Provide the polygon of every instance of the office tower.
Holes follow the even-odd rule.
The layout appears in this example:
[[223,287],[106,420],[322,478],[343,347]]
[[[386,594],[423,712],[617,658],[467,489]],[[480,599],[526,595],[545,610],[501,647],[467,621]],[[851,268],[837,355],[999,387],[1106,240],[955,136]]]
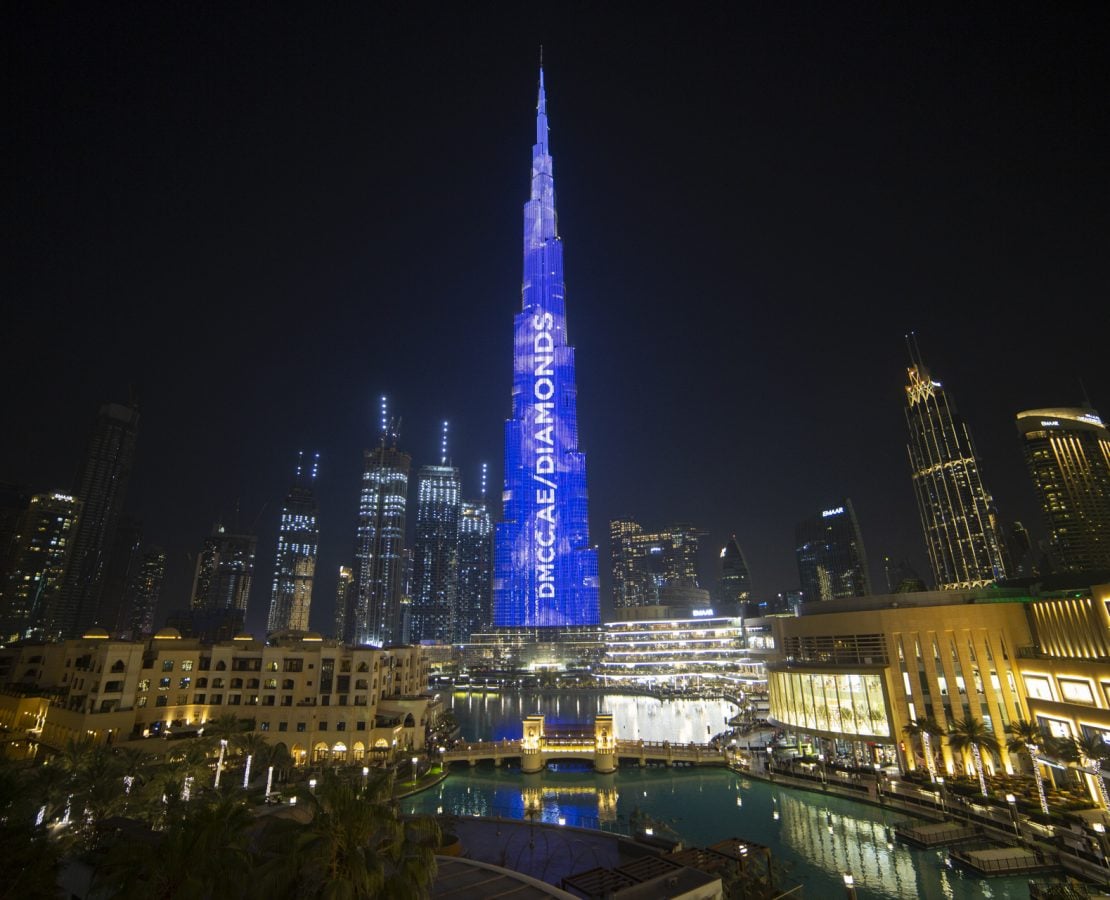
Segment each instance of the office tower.
[[296,470],[295,481],[283,503],[280,520],[275,567],[267,625],[267,632],[308,630],[319,538],[318,509],[313,489],[318,470],[319,454],[315,455],[312,464],[306,471],[301,453]]
[[414,643],[422,641],[453,642],[461,625],[458,621],[459,529],[461,487],[459,470],[449,464],[446,446],[447,425],[444,421],[440,464],[423,466],[418,473],[418,497],[413,555],[413,573],[410,641]]
[[856,517],[850,500],[845,498],[835,506],[824,510],[797,525],[795,547],[802,593],[806,601],[823,601],[871,594],[871,589],[864,547]]
[[408,478],[411,465],[411,456],[398,449],[399,423],[389,419],[383,397],[381,441],[375,449],[364,451],[364,469],[360,494],[355,553],[355,600],[352,611],[345,624],[343,642],[381,646],[402,642],[402,568],[405,533]]
[[335,627],[334,634],[336,639],[342,642],[347,631],[347,622],[354,617],[355,600],[358,595],[354,588],[354,571],[353,567],[341,565],[339,568],[335,602]]
[[738,544],[735,535],[731,535],[727,545],[721,549],[719,556],[721,567],[721,572],[717,587],[715,601],[721,608],[717,612],[747,603],[751,594],[751,586],[750,573],[745,556]]
[[0,580],[7,576],[10,570],[14,548],[15,537],[20,528],[23,517],[29,506],[32,492],[25,486],[0,481]]
[[537,112],[537,137],[532,153],[531,194],[524,208],[524,250],[521,312],[515,318],[512,414],[505,427],[504,518],[495,528],[494,625],[499,626],[551,627],[597,624],[599,620],[597,552],[589,544],[585,455],[578,448],[574,351],[567,343],[562,246],[557,230],[552,162],[549,152],[545,93],[541,68]]
[[909,593],[926,591],[927,587],[914,568],[907,560],[895,561],[891,557],[884,555],[882,559],[887,593]]
[[216,524],[212,534],[205,541],[197,560],[192,596],[193,635],[204,640],[228,640],[243,631],[252,580],[257,539],[255,535],[229,533],[222,524]]
[[46,613],[45,635],[52,639],[75,637],[98,621],[104,572],[122,510],[133,462],[139,417],[137,409],[119,404],[107,404],[101,408],[76,480],[75,495],[82,503],[81,515],[72,538],[72,550],[63,584]]
[[640,524],[628,519],[610,522],[610,542],[612,573],[612,600],[616,609],[658,604],[662,601],[664,590],[670,588],[698,588],[697,553],[698,539],[706,533],[688,524],[672,525],[656,533],[646,533]]
[[492,620],[492,584],[493,526],[488,507],[483,499],[480,503],[463,501],[459,522],[459,592],[456,642],[466,642],[472,634],[488,631]]
[[13,529],[7,571],[0,585],[0,643],[23,638],[39,630],[46,610],[54,604],[63,584],[66,566],[72,552],[73,536],[80,517],[81,503],[75,497],[59,493],[34,494]]
[[126,624],[129,640],[140,640],[150,636],[154,631],[154,617],[160,597],[165,575],[166,555],[162,549],[154,547],[143,552],[129,591],[129,599]]
[[1004,552],[1004,562],[1008,577],[1013,578],[1035,577],[1038,573],[1037,560],[1035,554],[1035,549],[1031,535],[1020,521],[1014,521],[1006,528],[1002,530]]
[[102,581],[100,608],[97,623],[116,638],[128,631],[130,615],[130,588],[141,564],[142,527],[140,522],[132,517],[123,515],[118,522]]
[[908,452],[914,488],[936,587],[943,590],[971,589],[986,586],[1005,576],[1000,545],[991,510],[991,498],[982,481],[979,464],[968,428],[950,396],[924,365],[914,342],[910,348],[911,362],[908,372],[906,419],[909,432]]
[[1086,408],[1048,408],[1025,411],[1017,414],[1017,428],[1023,439],[1025,457],[1048,531],[1049,557],[1057,571],[1110,570],[1110,433],[1094,409]]

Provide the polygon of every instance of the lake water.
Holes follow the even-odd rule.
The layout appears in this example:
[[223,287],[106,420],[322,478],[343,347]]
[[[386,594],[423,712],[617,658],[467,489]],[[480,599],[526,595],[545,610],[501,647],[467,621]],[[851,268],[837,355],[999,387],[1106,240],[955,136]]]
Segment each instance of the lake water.
[[[854,874],[859,898],[1025,898],[1029,894],[1025,878],[977,879],[945,865],[944,851],[917,850],[892,842],[892,826],[908,817],[864,804],[761,782],[721,768],[623,768],[610,776],[572,767],[525,776],[516,768],[456,764],[445,783],[403,801],[405,811],[467,815],[497,815],[525,820],[528,806],[538,807],[544,822],[607,828],[627,832],[630,815],[641,813],[672,828],[687,844],[705,846],[735,836],[769,846],[789,878],[802,884],[806,898],[844,897],[843,872]],[[454,696],[454,708],[465,739],[519,738],[522,715],[539,712],[565,722],[590,720],[597,711],[614,713],[618,737],[632,737],[626,728],[637,728],[644,740],[688,741],[723,729],[723,719],[736,711],[730,704],[714,701],[660,701],[645,697],[608,697],[593,693]]]
[[485,740],[520,739],[522,732],[522,720],[525,715],[543,714],[550,723],[590,723],[598,713],[613,714],[615,737],[624,740],[669,741],[673,743],[706,742],[709,737],[726,729],[726,721],[739,711],[735,705],[723,700],[659,700],[648,696],[610,695],[593,691],[482,694],[456,693],[451,696],[451,706],[460,725],[462,737],[467,740]]

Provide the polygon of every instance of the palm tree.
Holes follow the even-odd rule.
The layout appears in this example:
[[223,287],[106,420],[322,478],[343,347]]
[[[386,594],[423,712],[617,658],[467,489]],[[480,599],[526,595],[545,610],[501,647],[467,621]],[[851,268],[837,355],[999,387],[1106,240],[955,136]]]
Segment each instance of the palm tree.
[[182,816],[170,821],[164,831],[147,833],[145,841],[122,836],[110,847],[105,862],[94,875],[94,888],[108,896],[124,898],[180,898],[230,896],[249,896],[253,862],[250,850],[251,831],[254,820],[241,791],[221,796],[213,795],[189,806]]
[[253,772],[261,771],[269,751],[270,745],[265,736],[258,732],[248,731],[234,735],[231,740],[231,747],[240,755],[246,757],[245,765],[253,763]]
[[983,749],[997,756],[1002,752],[1000,743],[992,731],[987,728],[982,721],[969,717],[964,720],[954,720],[948,731],[948,742],[951,749],[957,752],[970,751],[978,777],[982,796],[989,796],[986,784],[982,756]]
[[912,721],[903,727],[903,733],[912,740],[916,738],[920,740],[927,767],[932,781],[936,781],[936,762],[931,743],[931,737],[941,737],[945,732],[936,720],[930,717],[923,717]]
[[1100,801],[1104,809],[1110,809],[1110,801],[1108,797],[1106,785],[1101,773],[1102,763],[1110,759],[1110,746],[1105,741],[1101,734],[1085,733],[1078,737],[1073,737],[1068,740],[1070,747],[1069,755],[1078,759],[1079,764],[1093,775],[1098,792],[1096,799]]
[[1039,726],[1024,719],[1019,719],[1005,726],[1005,730],[1008,737],[1006,745],[1008,750],[1012,753],[1023,751],[1028,755],[1031,763],[1041,808],[1045,815],[1049,815],[1049,809],[1044,788],[1043,777],[1036,757],[1037,751],[1044,746],[1045,738],[1044,734]]
[[439,841],[439,830],[434,820],[424,817],[401,820],[392,801],[392,777],[387,773],[375,777],[364,788],[359,781],[345,780],[332,771],[325,771],[315,792],[305,797],[313,819],[306,825],[290,820],[276,822],[270,830],[270,848],[261,883],[263,894],[277,889],[289,895],[354,900],[386,896],[403,900],[424,898],[435,873],[435,851]]

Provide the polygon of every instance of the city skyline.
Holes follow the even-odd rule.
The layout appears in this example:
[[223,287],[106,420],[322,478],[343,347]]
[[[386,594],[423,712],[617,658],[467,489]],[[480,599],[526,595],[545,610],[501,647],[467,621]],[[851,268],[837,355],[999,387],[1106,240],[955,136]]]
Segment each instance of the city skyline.
[[[966,16],[948,25],[767,13],[768,19],[700,31],[699,58],[668,41],[667,30],[696,28],[671,19],[621,23],[608,19],[549,27],[462,28],[470,42],[431,27],[417,45],[395,21],[369,47],[320,30],[278,70],[267,54],[288,24],[263,17],[235,53],[194,54],[218,22],[191,22],[168,53],[114,37],[92,16],[24,11],[37,59],[18,52],[16,191],[8,216],[25,224],[13,240],[16,346],[5,366],[36,377],[13,401],[13,420],[25,424],[0,454],[0,479],[67,494],[95,409],[136,391],[143,420],[126,510],[168,555],[162,612],[185,605],[198,538],[239,501],[263,548],[273,548],[288,455],[301,446],[321,447],[321,556],[312,625],[327,633],[338,565],[349,563],[362,449],[373,446],[376,396],[385,390],[404,413],[414,467],[431,461],[439,419],[452,418],[460,469],[490,458],[497,485],[509,312],[515,305],[522,119],[505,111],[532,103],[537,43],[545,43],[560,158],[560,206],[571,241],[569,281],[579,365],[582,447],[591,457],[591,544],[605,544],[606,522],[625,514],[648,522],[698,521],[717,550],[735,532],[760,597],[793,586],[792,525],[825,497],[852,496],[875,565],[885,554],[929,573],[904,451],[902,334],[917,330],[925,357],[959,398],[1001,514],[1046,537],[1012,419],[1021,410],[1079,405],[1081,376],[1095,408],[1107,409],[1107,377],[1094,354],[1076,352],[1072,319],[1032,314],[1061,300],[1083,311],[1103,302],[1109,211],[1093,202],[1105,180],[1093,135],[1106,133],[1106,113],[1092,93],[1104,66],[1096,30],[1060,18],[1046,27]],[[287,375],[266,363],[287,323],[262,308],[297,309],[315,302],[295,340],[314,361]],[[429,221],[452,236],[435,267],[418,269]],[[115,56],[149,76],[117,93]],[[138,17],[126,33],[156,36],[173,20]],[[248,619],[264,621],[266,603],[256,578]],[[448,70],[465,79],[443,102],[439,82]],[[950,55],[942,74],[925,52],[939,46]],[[451,164],[429,179],[450,134]],[[63,49],[74,44],[89,56],[80,66]],[[218,314],[226,329],[196,329]],[[307,71],[307,98],[291,91]],[[289,411],[298,428],[275,428]]]

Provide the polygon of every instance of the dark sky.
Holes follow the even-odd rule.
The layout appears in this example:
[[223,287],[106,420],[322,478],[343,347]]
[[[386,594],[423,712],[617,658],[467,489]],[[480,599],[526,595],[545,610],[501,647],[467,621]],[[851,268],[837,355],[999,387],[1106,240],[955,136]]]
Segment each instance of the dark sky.
[[186,602],[194,553],[215,519],[234,515],[261,535],[250,621],[265,622],[278,512],[298,449],[320,450],[321,558],[312,625],[330,631],[336,566],[350,557],[362,447],[374,439],[379,394],[389,393],[416,464],[437,461],[438,421],[448,417],[466,494],[476,494],[479,463],[488,460],[497,497],[511,374],[512,317],[520,302],[522,205],[527,196],[539,43],[543,43],[572,341],[577,349],[581,435],[589,466],[593,539],[604,547],[609,518],[632,514],[651,527],[682,519],[707,528],[706,580],[715,550],[736,531],[761,596],[795,585],[793,524],[845,494],[854,500],[877,582],[882,553],[908,558],[928,573],[905,455],[903,334],[915,328],[925,357],[965,412],[1001,513],[1041,530],[1012,419],[1020,408],[1079,403],[1081,377],[1095,406],[1110,414],[1107,356],[1110,172],[1106,5],[865,11],[838,5],[753,4],[726,12],[675,3],[655,15],[556,3],[546,20],[482,5],[361,4],[356,11],[262,4],[25,5],[6,13],[3,370],[6,389],[0,480],[69,489],[98,405],[139,392],[143,418],[129,506],[171,558],[164,607]]

